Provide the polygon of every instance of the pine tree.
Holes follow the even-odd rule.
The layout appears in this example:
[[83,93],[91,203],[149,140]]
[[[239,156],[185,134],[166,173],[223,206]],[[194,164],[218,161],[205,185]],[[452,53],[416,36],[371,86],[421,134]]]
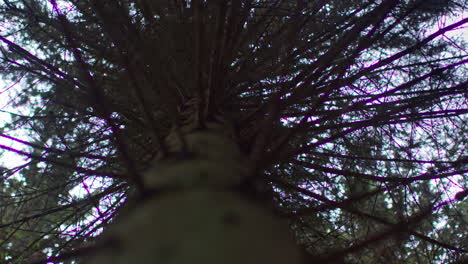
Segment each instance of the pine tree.
[[[6,83],[17,90],[12,106],[29,111],[12,113],[12,120],[2,128],[1,136],[24,147],[0,146],[4,150],[29,158],[22,167],[2,169],[0,224],[0,257],[3,263],[409,263],[446,263],[460,260],[467,251],[463,213],[466,209],[466,156],[466,43],[448,34],[467,24],[468,18],[437,28],[437,23],[464,10],[464,1],[432,0],[333,1],[283,0],[62,0],[3,0],[0,6],[2,25],[0,32],[0,69]],[[23,136],[13,136],[19,130]]]

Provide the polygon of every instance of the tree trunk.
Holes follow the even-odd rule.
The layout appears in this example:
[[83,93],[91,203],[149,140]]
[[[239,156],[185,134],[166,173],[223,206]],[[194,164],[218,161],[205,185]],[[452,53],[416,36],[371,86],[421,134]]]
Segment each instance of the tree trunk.
[[104,233],[103,239],[108,245],[100,249],[97,254],[84,263],[91,264],[121,264],[136,263],[181,264],[188,263],[197,264],[224,263],[228,264],[241,263],[249,264],[270,263],[302,263],[302,256],[293,239],[286,223],[254,201],[247,199],[240,193],[235,191],[234,187],[243,181],[246,176],[244,159],[232,135],[212,129],[191,131],[183,135],[173,132],[166,141],[172,153],[177,152],[183,157],[170,157],[158,160],[153,168],[144,175],[144,184],[153,189],[164,190],[139,205]]

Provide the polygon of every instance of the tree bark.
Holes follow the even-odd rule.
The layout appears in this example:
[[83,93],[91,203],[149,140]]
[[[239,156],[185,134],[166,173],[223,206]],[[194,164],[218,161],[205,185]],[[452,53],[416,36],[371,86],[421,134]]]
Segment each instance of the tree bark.
[[283,221],[254,201],[247,199],[233,188],[246,178],[244,158],[237,145],[234,138],[214,129],[187,133],[182,137],[173,132],[166,141],[170,150],[187,154],[181,158],[167,158],[158,160],[153,168],[144,175],[144,182],[149,187],[165,191],[145,201],[130,213],[125,215],[104,233],[103,239],[113,242],[98,251],[96,255],[84,262],[88,264],[116,264],[123,263],[147,264],[151,263],[166,264],[181,264],[188,263],[197,264],[224,263],[228,264],[241,263],[251,264],[268,263],[302,263],[302,254],[294,242],[286,222]]

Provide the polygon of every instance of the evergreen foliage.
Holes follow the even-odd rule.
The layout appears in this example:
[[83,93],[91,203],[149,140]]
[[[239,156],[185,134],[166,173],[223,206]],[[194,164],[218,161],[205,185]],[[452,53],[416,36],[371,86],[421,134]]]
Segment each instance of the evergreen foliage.
[[[243,162],[243,166],[225,173],[231,176],[225,185],[235,185],[236,192],[288,220],[298,243],[314,263],[463,263],[462,257],[468,253],[466,184],[467,166],[467,52],[465,40],[449,34],[467,25],[468,17],[443,26],[440,22],[466,10],[464,0],[327,0],[1,0],[0,6],[0,74],[14,96],[9,102],[12,120],[0,129],[2,138],[15,143],[18,148],[0,144],[3,153],[12,152],[27,158],[22,166],[2,168],[0,184],[0,263],[43,263],[46,258],[57,263],[73,263],[101,248],[94,238],[157,192],[173,192],[171,184],[148,186],[147,174],[168,162],[181,170],[173,177],[182,176],[186,162],[215,173],[223,173],[223,160],[217,169],[196,160],[200,155],[217,161],[217,156]],[[197,146],[186,146],[183,139],[206,130],[234,140],[236,147],[201,138]],[[175,223],[185,223],[182,211]],[[224,186],[216,177],[214,186]],[[191,181],[180,185],[196,185]]]

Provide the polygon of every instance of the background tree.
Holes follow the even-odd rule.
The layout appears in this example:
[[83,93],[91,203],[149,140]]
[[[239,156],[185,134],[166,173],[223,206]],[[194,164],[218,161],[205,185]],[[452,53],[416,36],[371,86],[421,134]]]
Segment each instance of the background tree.
[[[466,42],[446,35],[468,22],[466,18],[447,26],[433,27],[449,15],[464,11],[465,1],[431,0],[336,1],[276,0],[189,1],[103,0],[58,1],[2,0],[0,7],[2,21],[0,69],[6,81],[18,89],[11,106],[29,108],[29,114],[12,113],[12,120],[2,128],[2,137],[25,146],[21,148],[1,147],[29,158],[23,166],[3,170],[0,222],[0,257],[12,263],[30,263],[48,256],[50,261],[73,263],[83,257],[101,253],[101,263],[129,263],[128,257],[160,245],[161,253],[150,256],[156,261],[189,257],[199,254],[213,256],[224,246],[235,249],[233,263],[246,262],[248,247],[242,249],[244,232],[261,248],[256,256],[247,258],[255,262],[281,261],[285,256],[291,264],[296,250],[279,251],[269,241],[283,240],[279,217],[288,219],[297,239],[312,260],[322,263],[431,263],[457,261],[466,251],[466,183],[461,180],[466,174]],[[219,240],[187,255],[179,246],[189,240],[182,228],[200,218],[193,228],[203,230],[203,243],[216,236]],[[135,225],[145,226],[141,233],[166,232],[176,245],[161,245],[162,238],[148,235],[149,241],[124,234]],[[240,228],[230,233],[207,224],[228,203],[238,213],[223,215],[223,225]],[[122,215],[112,234],[96,242],[94,238],[115,221]],[[118,248],[112,242],[135,241],[135,249]],[[27,141],[11,136],[20,129]],[[267,236],[269,228],[275,229],[277,238]],[[276,218],[269,214],[263,208],[276,212]],[[111,261],[110,255],[124,254]]]

